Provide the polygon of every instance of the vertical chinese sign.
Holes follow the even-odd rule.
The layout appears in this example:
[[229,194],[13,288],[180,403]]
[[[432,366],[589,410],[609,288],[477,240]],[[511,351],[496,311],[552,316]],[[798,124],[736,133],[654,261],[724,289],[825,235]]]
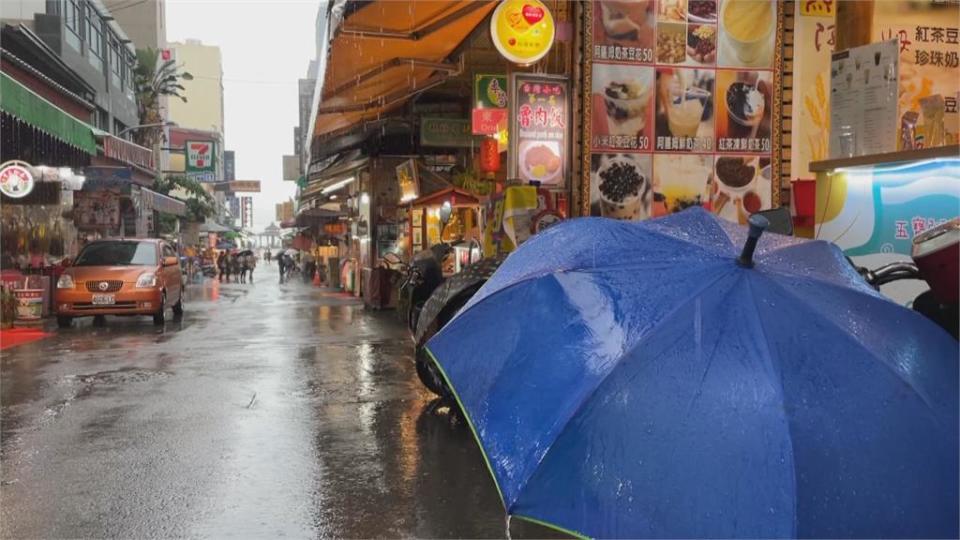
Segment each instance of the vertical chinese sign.
[[511,126],[510,176],[526,182],[535,181],[548,188],[566,188],[568,152],[569,85],[565,77],[517,73],[512,75]]
[[771,205],[771,175],[773,73],[779,5],[773,0],[672,0],[624,2],[600,0],[592,4],[592,32],[589,136],[590,164],[590,214],[632,221],[667,214],[700,204],[727,220],[745,222],[749,214]]
[[[492,136],[498,139],[503,144],[506,140],[506,134],[508,127],[508,89],[506,76],[501,75],[479,74],[475,76],[474,91],[474,104],[472,112],[472,134]],[[501,151],[506,150],[502,146]]]

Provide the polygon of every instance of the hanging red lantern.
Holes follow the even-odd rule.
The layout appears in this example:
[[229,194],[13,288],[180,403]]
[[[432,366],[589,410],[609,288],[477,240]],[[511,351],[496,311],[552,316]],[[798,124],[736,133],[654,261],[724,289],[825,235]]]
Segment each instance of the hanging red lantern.
[[500,167],[500,154],[497,140],[489,137],[483,139],[480,144],[480,171],[486,173],[495,173],[499,171]]

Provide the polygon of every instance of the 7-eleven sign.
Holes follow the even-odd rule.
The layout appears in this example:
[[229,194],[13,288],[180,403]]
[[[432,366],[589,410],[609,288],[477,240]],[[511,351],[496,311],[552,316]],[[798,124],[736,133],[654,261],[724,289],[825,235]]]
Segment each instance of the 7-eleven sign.
[[211,172],[215,171],[215,143],[212,141],[185,141],[186,159],[186,172]]

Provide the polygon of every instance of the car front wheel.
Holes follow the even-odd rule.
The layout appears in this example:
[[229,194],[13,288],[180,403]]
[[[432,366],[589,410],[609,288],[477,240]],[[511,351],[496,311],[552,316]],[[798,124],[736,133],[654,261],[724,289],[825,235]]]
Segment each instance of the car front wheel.
[[165,321],[165,313],[166,295],[165,291],[162,295],[160,305],[158,310],[153,316],[153,323],[158,326],[163,325]]
[[57,324],[59,328],[71,328],[73,319],[71,316],[63,316],[59,315],[55,318],[57,319]]

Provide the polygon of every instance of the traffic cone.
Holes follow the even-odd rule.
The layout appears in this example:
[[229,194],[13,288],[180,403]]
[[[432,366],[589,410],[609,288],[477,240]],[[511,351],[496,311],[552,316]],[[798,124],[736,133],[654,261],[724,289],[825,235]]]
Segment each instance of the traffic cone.
[[314,286],[319,287],[321,283],[320,278],[319,272],[315,270],[313,274],[313,278],[312,282]]

